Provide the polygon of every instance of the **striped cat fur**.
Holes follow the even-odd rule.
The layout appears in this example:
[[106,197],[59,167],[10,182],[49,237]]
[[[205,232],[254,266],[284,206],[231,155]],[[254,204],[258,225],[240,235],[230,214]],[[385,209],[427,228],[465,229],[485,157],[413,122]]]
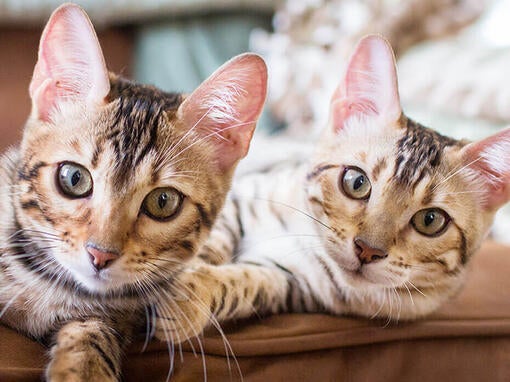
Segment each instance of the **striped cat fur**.
[[494,214],[510,198],[510,128],[475,143],[448,138],[409,119],[402,112],[398,95],[396,72],[392,49],[380,36],[368,36],[360,42],[331,101],[329,123],[315,148],[315,154],[304,160],[281,163],[262,172],[245,175],[236,179],[225,206],[194,266],[181,274],[181,282],[188,284],[188,292],[178,303],[187,318],[175,333],[163,317],[158,321],[157,336],[163,339],[168,333],[182,341],[200,332],[214,321],[224,321],[280,312],[326,312],[337,315],[350,314],[394,320],[415,319],[431,313],[458,291],[466,277],[469,261],[488,233]]
[[107,72],[97,37],[87,16],[77,5],[65,4],[53,13],[42,35],[38,58],[30,88],[32,111],[25,128],[21,145],[5,154],[0,161],[0,314],[1,322],[51,347],[50,362],[45,373],[48,381],[120,381],[123,350],[135,333],[148,326],[149,336],[156,312],[169,317],[168,306],[180,288],[177,277],[205,240],[226,197],[237,161],[246,154],[255,125],[265,99],[267,74],[264,62],[256,54],[241,55],[226,63],[189,96],[162,92],[152,87],[136,84]]

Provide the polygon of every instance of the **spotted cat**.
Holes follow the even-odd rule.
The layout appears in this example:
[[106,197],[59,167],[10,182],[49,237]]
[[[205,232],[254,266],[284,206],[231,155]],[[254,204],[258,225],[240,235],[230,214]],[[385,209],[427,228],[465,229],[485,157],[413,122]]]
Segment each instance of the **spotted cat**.
[[283,312],[326,312],[337,315],[350,314],[394,320],[419,318],[435,310],[457,292],[465,280],[470,260],[486,236],[496,211],[510,199],[510,128],[480,141],[471,143],[446,137],[406,117],[400,106],[394,57],[390,45],[380,36],[369,36],[361,40],[347,66],[346,72],[331,99],[329,122],[315,148],[315,154],[306,160],[286,162],[264,171],[243,176],[236,180],[223,211],[193,266],[181,275],[182,282],[188,286],[186,297],[177,303],[188,319],[176,330],[163,318],[158,321],[157,335],[162,338],[170,333],[181,341],[200,332],[213,320],[222,321],[250,316]]
[[224,202],[236,164],[246,153],[265,98],[267,74],[263,60],[254,54],[239,55],[225,64],[188,96],[178,93],[166,93],[152,87],[136,84],[107,71],[95,32],[86,14],[77,5],[65,4],[53,13],[42,34],[37,62],[30,86],[32,110],[25,127],[21,145],[5,154],[0,161],[0,322],[52,347],[46,378],[51,381],[117,381],[121,379],[121,362],[123,351],[134,331],[153,323],[154,312],[170,315],[160,301],[169,301],[178,285],[174,282],[206,238]]

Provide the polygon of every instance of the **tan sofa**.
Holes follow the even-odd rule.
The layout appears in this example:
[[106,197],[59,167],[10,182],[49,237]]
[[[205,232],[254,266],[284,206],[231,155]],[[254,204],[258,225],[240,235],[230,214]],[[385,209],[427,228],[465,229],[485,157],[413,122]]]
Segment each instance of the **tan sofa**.
[[[341,318],[322,315],[282,315],[233,324],[226,327],[227,336],[245,381],[368,381],[444,381],[453,382],[485,381],[510,382],[510,248],[488,241],[472,263],[472,270],[466,287],[454,300],[428,319],[412,323],[390,323],[347,317]],[[39,31],[0,30],[0,151],[19,137],[20,128],[29,111],[28,84],[35,59]],[[236,362],[230,357],[230,368],[222,338],[213,331],[203,338],[204,358],[199,353],[195,356],[189,344],[185,346],[181,355],[177,353],[172,381],[204,381],[204,360],[209,381],[241,381]],[[45,362],[47,349],[7,328],[0,326],[0,381],[40,381]],[[165,381],[170,367],[167,344],[154,342],[142,353],[142,339],[132,345],[125,363],[125,381]],[[129,73],[129,60],[132,44],[129,30],[101,32],[101,41],[112,70]]]

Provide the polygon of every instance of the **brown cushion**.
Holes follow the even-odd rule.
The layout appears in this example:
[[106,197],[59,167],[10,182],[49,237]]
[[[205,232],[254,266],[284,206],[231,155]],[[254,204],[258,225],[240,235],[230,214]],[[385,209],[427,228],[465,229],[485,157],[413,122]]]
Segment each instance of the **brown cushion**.
[[[221,337],[212,330],[202,341],[204,351],[202,356],[198,344],[194,341],[195,355],[190,344],[184,345],[181,357],[177,348],[173,381],[187,381],[204,380],[204,359],[209,381],[240,380],[237,362],[245,381],[435,381],[510,381],[510,248],[487,242],[472,263],[472,270],[466,286],[455,299],[430,318],[412,323],[390,324],[380,321],[313,314],[282,315],[253,320],[226,327],[225,331],[237,360],[225,357],[226,349]],[[44,347],[6,328],[0,326],[0,381],[39,381],[46,360]],[[125,381],[165,381],[169,367],[169,351],[166,344],[154,342],[142,353],[142,341],[138,341],[131,348],[125,364]]]

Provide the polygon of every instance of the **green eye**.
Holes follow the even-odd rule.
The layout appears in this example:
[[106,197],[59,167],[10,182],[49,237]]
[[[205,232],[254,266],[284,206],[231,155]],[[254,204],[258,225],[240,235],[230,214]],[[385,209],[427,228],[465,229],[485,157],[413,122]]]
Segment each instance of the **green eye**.
[[57,174],[57,185],[63,194],[71,198],[83,198],[88,196],[92,193],[93,185],[92,177],[89,171],[84,167],[78,164],[70,162],[65,162],[59,166]]
[[142,204],[142,212],[154,220],[163,221],[168,220],[178,213],[182,204],[183,197],[181,193],[172,188],[157,188],[149,193],[144,200]]
[[345,194],[349,197],[355,199],[369,199],[371,192],[371,185],[370,181],[365,173],[360,169],[356,167],[347,167],[343,173],[341,180],[341,186]]
[[416,229],[416,231],[426,236],[434,236],[442,234],[445,230],[449,223],[451,219],[448,214],[444,211],[440,209],[436,208],[432,208],[419,211],[414,215],[411,221],[412,226]]

